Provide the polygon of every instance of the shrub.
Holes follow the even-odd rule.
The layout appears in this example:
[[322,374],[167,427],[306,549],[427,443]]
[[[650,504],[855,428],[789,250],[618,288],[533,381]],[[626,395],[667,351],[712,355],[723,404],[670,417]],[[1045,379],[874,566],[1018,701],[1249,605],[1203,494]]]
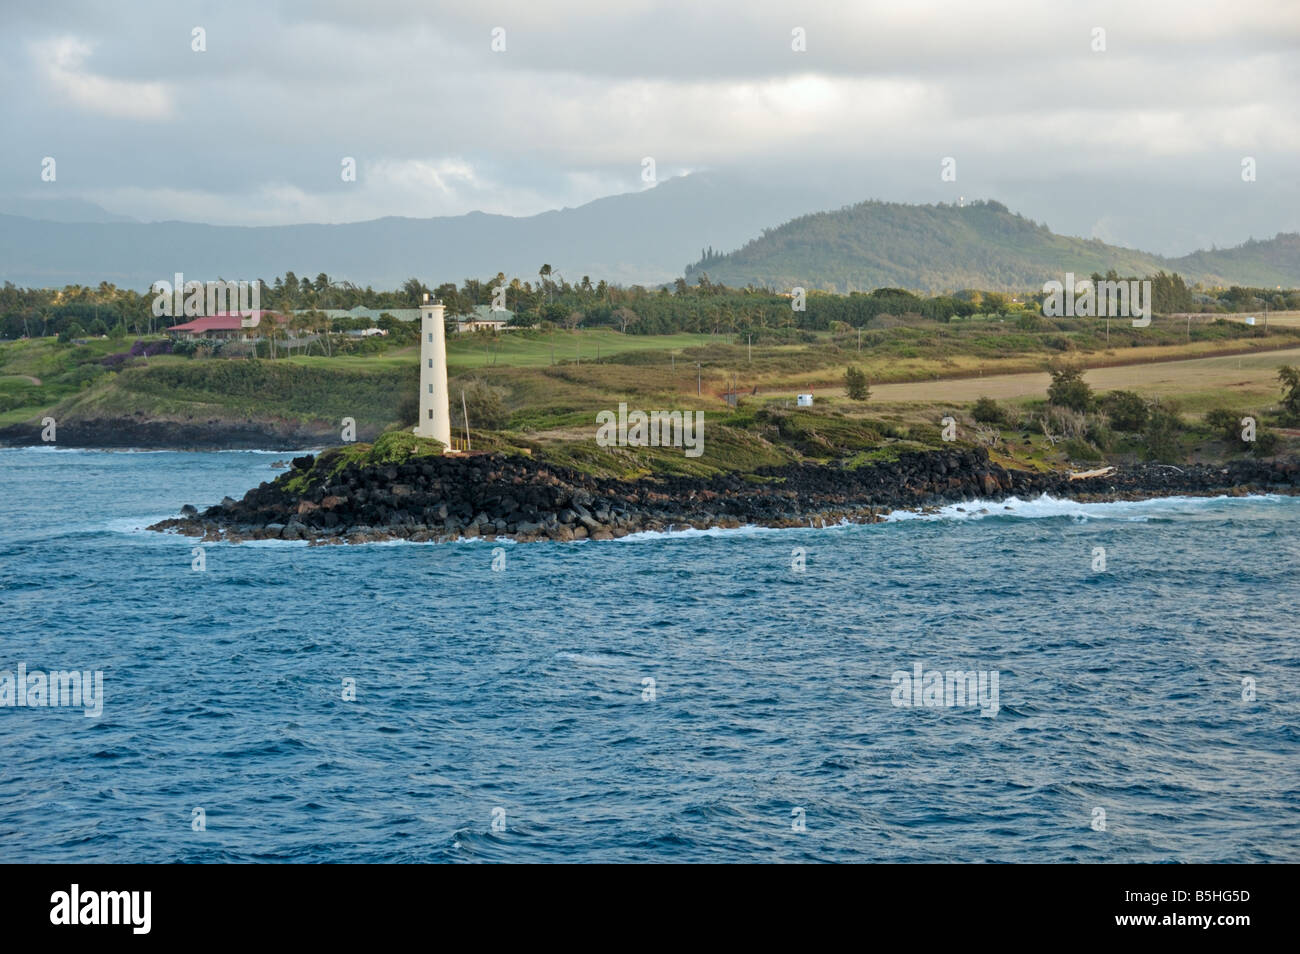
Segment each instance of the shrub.
[[1087,441],[1079,438],[1072,438],[1065,441],[1062,446],[1069,459],[1093,462],[1100,461],[1103,455],[1097,448]]
[[1114,443],[1114,435],[1106,424],[1104,417],[1096,414],[1088,416],[1085,437],[1090,444],[1102,451],[1110,450]]
[[1291,366],[1282,366],[1278,371],[1278,378],[1283,387],[1282,408],[1283,423],[1290,425],[1300,424],[1300,371]]
[[1179,438],[1184,429],[1184,424],[1174,409],[1170,407],[1155,406],[1151,408],[1143,435],[1143,441],[1147,458],[1169,463],[1180,458]]
[[1139,433],[1145,428],[1148,417],[1148,408],[1146,403],[1139,395],[1130,391],[1118,390],[1107,393],[1100,400],[1100,405],[1109,418],[1112,426],[1119,431],[1129,433]]
[[61,380],[69,381],[79,387],[85,387],[108,372],[100,363],[81,364],[60,377]]
[[852,400],[863,401],[869,399],[870,391],[866,375],[859,367],[850,364],[845,373],[845,386],[848,397]]
[[941,429],[933,424],[917,423],[909,426],[907,433],[908,439],[928,446],[939,446],[943,445]]
[[509,412],[504,402],[505,390],[491,385],[481,379],[472,379],[458,388],[451,388],[451,415],[453,427],[463,429],[465,425],[464,414],[458,392],[463,391],[465,404],[468,410],[470,427],[474,429],[496,430],[505,427],[509,419]]
[[1205,425],[1235,449],[1254,453],[1263,456],[1271,454],[1275,449],[1279,439],[1276,432],[1268,430],[1256,420],[1254,440],[1244,439],[1245,428],[1242,423],[1244,416],[1219,407],[1207,412],[1203,420]]
[[971,415],[976,422],[983,423],[1001,425],[1006,423],[1007,416],[1001,406],[994,400],[988,397],[981,396],[972,404]]
[[83,327],[77,322],[72,322],[63,329],[58,335],[57,340],[61,343],[67,343],[76,338],[80,338],[85,337],[87,333]]
[[388,431],[379,436],[363,459],[365,464],[400,464],[412,457],[426,455],[441,455],[446,447],[434,439],[419,437],[406,430]]
[[1224,408],[1215,408],[1204,414],[1204,423],[1210,430],[1229,442],[1238,440],[1240,435],[1240,419],[1238,415]]
[[1252,452],[1260,456],[1267,456],[1273,453],[1276,448],[1279,439],[1277,433],[1270,430],[1265,430],[1261,425],[1257,432],[1255,442],[1250,447]]
[[1080,366],[1069,364],[1057,364],[1048,367],[1053,381],[1048,390],[1048,399],[1051,404],[1081,412],[1086,411],[1092,402],[1092,390],[1082,378],[1083,370]]
[[1046,436],[1051,436],[1056,438],[1083,439],[1088,431],[1088,416],[1084,413],[1061,407],[1050,405],[1043,410],[1039,424],[1039,429]]

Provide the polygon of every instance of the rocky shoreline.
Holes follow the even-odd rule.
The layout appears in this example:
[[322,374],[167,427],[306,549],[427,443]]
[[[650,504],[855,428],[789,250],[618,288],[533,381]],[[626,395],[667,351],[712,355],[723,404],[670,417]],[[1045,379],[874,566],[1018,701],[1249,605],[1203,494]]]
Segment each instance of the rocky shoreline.
[[[895,509],[915,510],[967,501],[1048,495],[1087,501],[1133,500],[1164,496],[1265,493],[1300,494],[1300,458],[1178,466],[1143,464],[1080,480],[1065,474],[1010,471],[990,461],[983,448],[904,454],[896,461],[853,469],[827,465],[797,465],[763,470],[753,477],[722,475],[705,479],[667,476],[628,481],[598,478],[522,457],[492,454],[458,457],[420,457],[401,464],[371,465],[346,464],[329,473],[311,455],[294,459],[290,473],[200,512],[188,504],[180,517],[161,521],[148,529],[226,541],[281,539],[319,544],[362,543],[397,539],[422,542],[469,538],[566,541],[610,539],[637,532],[752,525],[771,527],[818,526],[843,522],[876,522]],[[286,488],[290,480],[304,488],[297,493]]]

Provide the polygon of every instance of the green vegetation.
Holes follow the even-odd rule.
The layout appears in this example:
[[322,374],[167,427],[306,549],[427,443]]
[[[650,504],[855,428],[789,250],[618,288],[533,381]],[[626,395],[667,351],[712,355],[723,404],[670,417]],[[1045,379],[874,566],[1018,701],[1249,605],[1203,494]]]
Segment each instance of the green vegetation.
[[1168,463],[1172,463],[1183,458],[1179,438],[1185,429],[1184,423],[1178,414],[1176,406],[1156,405],[1150,409],[1143,435],[1144,450],[1148,459]]
[[[260,286],[260,307],[291,316],[288,329],[302,347],[322,353],[364,355],[414,342],[418,329],[386,312],[418,307],[427,293],[444,300],[449,317],[494,304],[495,289],[502,288],[514,328],[608,330],[607,339],[584,341],[594,348],[571,356],[558,338],[535,350],[522,338],[485,346],[476,333],[455,348],[466,362],[550,363],[637,348],[627,338],[672,335],[744,336],[746,343],[808,342],[808,332],[855,333],[907,324],[1009,318],[1024,332],[1069,330],[1041,316],[1043,280],[1092,269],[1092,279],[1150,278],[1156,315],[1193,311],[1205,314],[1300,309],[1300,289],[1291,288],[1300,255],[1300,234],[1174,262],[1093,242],[1057,236],[993,203],[975,203],[963,209],[867,203],[849,210],[797,219],[729,256],[711,255],[668,288],[620,287],[585,276],[573,284],[544,267],[534,281],[498,275],[431,287],[412,277],[398,290],[379,291],[332,280],[328,274],[298,278],[292,271]],[[112,285],[19,288],[7,282],[0,289],[0,338],[152,335],[182,320],[153,315],[153,294]],[[750,247],[767,249],[782,262],[771,281],[729,277],[727,265],[747,258]],[[1115,321],[1105,341],[1118,348],[1151,341]],[[1232,284],[1208,265],[1214,255],[1233,260],[1230,271],[1253,284]],[[379,318],[327,317],[325,312],[361,307]],[[262,357],[277,356],[285,335],[275,332],[276,341],[261,342]],[[795,284],[810,288],[802,311],[787,293]],[[344,334],[369,328],[385,330],[386,336],[358,338]],[[937,262],[933,276],[914,282],[923,262]],[[831,277],[825,282],[807,277],[825,264]],[[211,339],[195,346],[217,351],[225,346]],[[684,337],[671,347],[682,348],[699,343]]]
[[576,332],[520,329],[497,335],[487,332],[479,332],[450,335],[447,342],[449,368],[453,371],[490,367],[542,367],[565,363],[582,364],[621,359],[636,352],[683,352],[691,348],[707,347],[713,339],[704,334],[682,333],[649,336],[623,334],[613,329],[597,327]]
[[1146,427],[1149,411],[1147,403],[1136,393],[1124,390],[1116,390],[1106,394],[1100,401],[1101,408],[1108,416],[1113,427],[1123,432],[1140,432]]
[[1007,415],[1003,408],[995,401],[989,397],[981,396],[974,403],[971,408],[971,417],[975,422],[988,424],[1001,425],[1006,423]]
[[1218,436],[1231,449],[1242,452],[1250,452],[1260,456],[1267,456],[1273,452],[1280,440],[1277,433],[1266,428],[1261,422],[1248,420],[1238,413],[1222,408],[1215,408],[1204,414],[1203,423],[1210,431]]
[[855,365],[850,365],[845,372],[845,388],[847,395],[851,400],[860,401],[866,401],[870,394],[868,381],[864,372]]
[[371,443],[354,443],[331,448],[321,453],[306,471],[294,469],[278,477],[276,483],[289,492],[299,494],[327,483],[346,466],[399,465],[415,457],[442,455],[446,446],[434,439],[419,437],[408,431],[400,429],[386,432]]
[[[896,287],[847,296],[812,294],[806,312],[795,312],[788,298],[759,291],[726,289],[708,282],[655,291],[568,285],[549,276],[522,294],[538,296],[541,309],[563,302],[573,327],[519,327],[507,333],[451,335],[448,340],[454,433],[460,438],[467,406],[473,448],[521,452],[603,475],[753,473],[759,468],[806,460],[860,466],[911,450],[945,446],[937,423],[948,414],[958,418],[960,440],[980,443],[1003,464],[1037,469],[1111,457],[1183,458],[1196,452],[1223,454],[1224,428],[1186,422],[1147,395],[1124,389],[1093,395],[1085,368],[1185,356],[1242,354],[1300,344],[1300,329],[1282,322],[1266,328],[1223,319],[1193,324],[1159,317],[1146,329],[1088,319],[1048,319],[1002,293],[970,292],[925,298]],[[362,438],[414,424],[418,408],[418,347],[413,325],[381,317],[390,334],[360,339],[322,333],[316,319],[302,319],[318,331],[308,355],[301,346],[285,357],[287,342],[178,342],[155,336],[131,337],[132,320],[88,317],[68,304],[77,325],[110,332],[104,337],[55,336],[0,343],[0,425],[35,421],[48,413],[63,421],[133,419],[226,424],[290,425],[333,441],[345,417],[353,419]],[[600,448],[594,444],[595,413],[626,402],[631,407],[706,411],[704,454],[688,459],[680,448]],[[1263,430],[1262,422],[1300,422],[1300,371],[1282,368],[1283,400],[1276,413],[1259,403],[1260,392],[1231,391],[1229,378],[1203,387],[1189,378],[1182,409],[1192,419],[1218,408],[1261,421],[1258,440],[1231,452],[1269,453],[1286,436]],[[1034,396],[944,402],[921,389],[903,405],[881,397],[896,382],[928,382],[1042,368],[1047,359],[1053,370],[1045,401],[1037,383]],[[332,292],[299,281],[298,300],[328,301]],[[793,394],[816,388],[816,407],[795,408]],[[396,294],[401,304],[424,288],[415,281]],[[1168,279],[1169,295],[1192,293],[1178,280]],[[481,283],[468,283],[455,294],[479,294]],[[661,325],[688,329],[666,334],[646,333]],[[1244,300],[1242,289],[1227,289],[1226,298]],[[521,326],[537,317],[520,307]],[[738,406],[723,404],[734,388]]]
[[730,285],[788,289],[797,286],[841,292],[878,286],[905,286],[931,292],[964,287],[1016,292],[1040,287],[1049,278],[1063,279],[1066,270],[1079,274],[1113,271],[1126,275],[1153,275],[1161,271],[1178,271],[1208,285],[1253,284],[1262,290],[1293,284],[1300,247],[1300,234],[1281,235],[1267,242],[1249,242],[1237,249],[1206,251],[1174,260],[1093,240],[1058,235],[994,201],[974,202],[961,207],[949,204],[921,205],[868,201],[847,208],[802,216],[770,230],[728,255],[707,254],[685,271],[688,282],[701,275]]
[[1282,408],[1280,423],[1289,426],[1300,426],[1300,371],[1291,366],[1282,366],[1278,372],[1278,378],[1283,387]]
[[1090,387],[1083,379],[1083,369],[1080,365],[1063,363],[1050,366],[1049,371],[1052,381],[1048,391],[1048,400],[1052,404],[1079,412],[1087,411],[1092,402],[1092,393]]

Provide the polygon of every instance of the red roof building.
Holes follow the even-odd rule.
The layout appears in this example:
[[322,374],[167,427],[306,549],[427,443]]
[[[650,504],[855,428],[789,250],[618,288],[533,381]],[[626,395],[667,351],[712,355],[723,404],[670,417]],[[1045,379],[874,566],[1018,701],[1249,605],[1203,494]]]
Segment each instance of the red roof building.
[[167,333],[177,337],[204,338],[250,339],[260,337],[259,326],[263,316],[269,315],[279,324],[284,325],[288,320],[287,316],[264,310],[250,312],[246,315],[228,312],[197,318],[191,321],[166,328]]

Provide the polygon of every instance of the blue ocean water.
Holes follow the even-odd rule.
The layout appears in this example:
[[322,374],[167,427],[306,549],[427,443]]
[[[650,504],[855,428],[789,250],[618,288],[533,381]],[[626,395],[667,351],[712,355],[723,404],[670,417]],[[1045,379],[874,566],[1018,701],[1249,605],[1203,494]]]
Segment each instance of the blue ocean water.
[[[115,453],[44,449],[0,450],[5,499],[0,524],[0,670],[103,670],[104,702],[98,719],[74,708],[0,708],[0,834],[9,862],[804,861],[1300,861],[1300,655],[1296,647],[1300,498],[1266,497],[1089,505],[1047,500],[978,505],[871,526],[644,536],[600,543],[500,545],[488,542],[315,547],[279,542],[204,546],[206,570],[192,570],[194,540],[139,529],[190,502],[203,507],[274,476],[275,453]],[[1000,709],[895,706],[892,673],[922,669],[997,671]],[[1095,547],[1105,548],[1106,570],[1094,570]]]

